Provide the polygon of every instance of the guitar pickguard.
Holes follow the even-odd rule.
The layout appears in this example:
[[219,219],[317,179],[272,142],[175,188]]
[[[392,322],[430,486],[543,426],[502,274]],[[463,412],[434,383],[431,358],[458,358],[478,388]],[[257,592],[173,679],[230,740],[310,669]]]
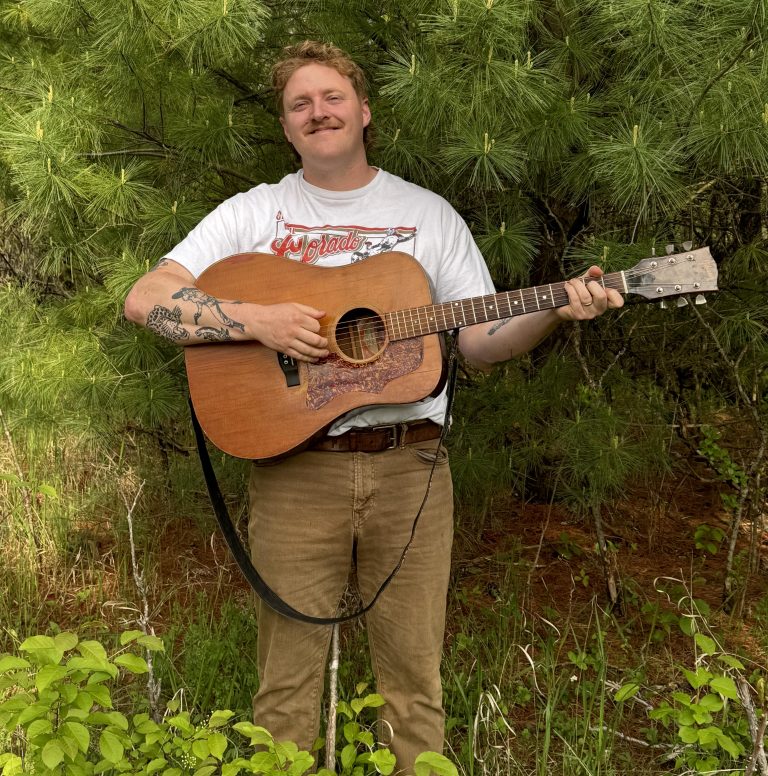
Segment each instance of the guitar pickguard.
[[307,384],[307,408],[312,409],[319,409],[338,396],[353,392],[381,393],[390,381],[417,370],[423,360],[423,342],[420,337],[391,342],[376,361],[363,364],[351,363],[334,354],[315,364],[302,363]]

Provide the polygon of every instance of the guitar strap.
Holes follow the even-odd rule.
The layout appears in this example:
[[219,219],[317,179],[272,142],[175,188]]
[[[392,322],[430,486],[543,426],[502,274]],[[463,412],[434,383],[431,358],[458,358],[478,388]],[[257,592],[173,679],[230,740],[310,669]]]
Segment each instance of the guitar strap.
[[[428,498],[438,457],[433,460],[424,496],[414,519],[409,538],[397,563],[382,583],[370,602],[354,612],[336,617],[315,617],[299,611],[283,600],[266,582],[255,567],[230,517],[207,449],[205,437],[190,398],[190,412],[200,460],[210,499],[218,524],[233,556],[245,578],[264,603],[281,615],[310,624],[321,625],[333,625],[355,619],[367,613],[375,604],[401,567],[411,546],[421,514]],[[448,355],[447,405],[438,447],[443,445],[448,429],[455,390],[458,361],[457,354],[458,330],[453,330]]]

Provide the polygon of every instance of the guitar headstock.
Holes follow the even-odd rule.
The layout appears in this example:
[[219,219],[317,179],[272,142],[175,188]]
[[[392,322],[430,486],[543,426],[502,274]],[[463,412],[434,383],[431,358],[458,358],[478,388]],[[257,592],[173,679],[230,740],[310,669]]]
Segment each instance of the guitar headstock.
[[[637,265],[623,273],[627,293],[636,293],[650,300],[692,294],[696,294],[696,304],[704,303],[703,293],[718,290],[717,285],[718,269],[708,247],[674,253],[674,246],[668,246],[668,255],[661,257],[652,257],[641,260]],[[685,304],[685,300],[681,299],[680,303]]]

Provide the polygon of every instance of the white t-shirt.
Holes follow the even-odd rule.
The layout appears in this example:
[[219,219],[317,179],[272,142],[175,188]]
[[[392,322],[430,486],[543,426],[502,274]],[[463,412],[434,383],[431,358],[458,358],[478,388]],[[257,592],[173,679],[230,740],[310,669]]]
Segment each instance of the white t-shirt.
[[[320,266],[337,266],[352,263],[382,252],[397,250],[413,255],[424,268],[432,283],[434,302],[438,303],[493,293],[494,289],[488,270],[466,224],[445,199],[433,193],[379,169],[373,180],[363,188],[347,191],[332,191],[319,188],[306,182],[301,171],[287,176],[276,184],[262,184],[223,202],[191,231],[187,237],[166,255],[197,276],[211,264],[230,255],[246,252],[269,253]],[[427,418],[442,424],[447,400],[444,393],[413,404],[397,405],[373,405],[351,411],[337,421],[328,433],[337,434],[355,427],[377,426]]]

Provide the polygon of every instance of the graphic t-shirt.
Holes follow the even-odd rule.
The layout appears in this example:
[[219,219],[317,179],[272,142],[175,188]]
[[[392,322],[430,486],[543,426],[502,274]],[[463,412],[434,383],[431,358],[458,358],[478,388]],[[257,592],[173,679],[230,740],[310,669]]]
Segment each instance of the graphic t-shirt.
[[[465,223],[447,201],[434,193],[380,170],[365,187],[349,191],[332,191],[319,188],[306,182],[301,171],[287,176],[276,184],[262,184],[226,200],[200,222],[166,257],[179,263],[196,276],[216,261],[234,254],[246,252],[270,253],[309,264],[331,267],[362,261],[376,254],[396,250],[413,255],[424,268],[432,284],[434,302],[440,303],[495,292],[485,264]],[[368,406],[351,411],[336,422],[328,433],[337,434],[355,427],[376,426],[427,418],[439,423],[444,422],[445,392],[413,404]]]

